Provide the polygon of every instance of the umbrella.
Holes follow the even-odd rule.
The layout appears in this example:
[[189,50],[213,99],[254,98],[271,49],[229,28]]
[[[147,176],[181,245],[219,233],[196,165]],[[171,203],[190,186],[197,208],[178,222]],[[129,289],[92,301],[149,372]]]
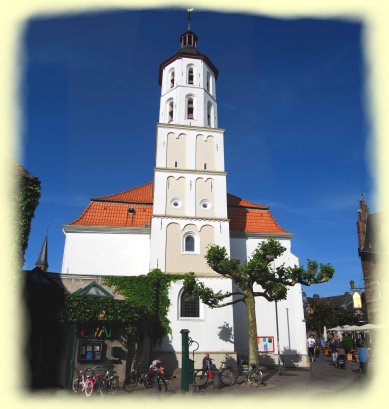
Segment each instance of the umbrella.
[[343,328],[339,326],[335,326],[337,327],[330,328],[329,330],[334,331],[339,331]]
[[380,328],[380,326],[375,324],[368,323],[368,324],[363,325],[359,327],[359,330],[363,331],[364,330],[372,330]]
[[323,331],[323,337],[326,341],[327,337],[327,330],[326,326],[324,326]]

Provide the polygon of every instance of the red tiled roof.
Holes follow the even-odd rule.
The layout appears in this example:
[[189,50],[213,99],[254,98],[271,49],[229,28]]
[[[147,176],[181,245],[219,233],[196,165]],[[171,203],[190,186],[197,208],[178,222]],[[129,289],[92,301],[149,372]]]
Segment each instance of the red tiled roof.
[[289,232],[280,227],[269,210],[255,209],[240,207],[228,207],[228,217],[230,220],[230,231],[233,232],[258,233],[283,234],[288,234]]
[[148,226],[150,225],[152,213],[153,205],[139,205],[135,204],[130,206],[135,209],[134,213],[128,213],[129,205],[125,203],[120,203],[90,202],[88,206],[77,220],[73,221],[70,225],[87,226],[112,227],[131,227],[136,228]]
[[[111,227],[144,227],[150,225],[153,210],[152,182],[120,193],[97,198],[92,198],[90,203],[78,219],[70,223],[69,225]],[[288,234],[287,231],[280,227],[270,212],[268,207],[251,202],[227,193],[227,209],[231,232],[259,233],[280,234]],[[135,208],[135,213],[129,213],[128,211],[129,207]]]
[[152,182],[136,187],[135,188],[118,193],[112,195],[95,198],[90,199],[93,201],[110,201],[114,202],[137,203],[144,203],[153,204],[153,199]]

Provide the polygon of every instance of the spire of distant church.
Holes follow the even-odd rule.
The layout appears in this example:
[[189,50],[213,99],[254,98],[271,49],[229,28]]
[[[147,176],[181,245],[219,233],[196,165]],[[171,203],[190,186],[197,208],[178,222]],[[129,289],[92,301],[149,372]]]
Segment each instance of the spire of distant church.
[[47,272],[48,268],[48,234],[46,231],[46,235],[41,249],[40,254],[36,263],[35,262],[36,267],[40,268],[42,271]]

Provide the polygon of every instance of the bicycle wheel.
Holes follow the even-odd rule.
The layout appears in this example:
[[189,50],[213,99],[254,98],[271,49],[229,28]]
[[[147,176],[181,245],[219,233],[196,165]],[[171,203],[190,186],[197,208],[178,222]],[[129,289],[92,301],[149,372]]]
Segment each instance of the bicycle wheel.
[[202,370],[198,370],[194,372],[194,379],[193,377],[194,384],[198,386],[198,387],[202,387],[205,386],[208,380],[208,373]]
[[153,384],[153,380],[152,377],[148,371],[146,374],[145,372],[143,379],[143,383],[145,388],[151,388]]
[[117,393],[119,389],[119,380],[117,376],[116,376],[111,380],[110,381],[110,392],[113,393]]
[[258,387],[262,382],[263,375],[261,371],[257,369],[252,369],[248,375],[248,382],[250,386]]
[[78,394],[81,393],[82,389],[82,383],[80,379],[79,378],[75,378],[72,383],[72,390],[76,393]]
[[167,391],[167,384],[164,378],[163,377],[159,377],[157,380],[157,393],[159,394],[166,393]]
[[138,383],[138,375],[135,373],[130,373],[128,377],[125,379],[123,387],[127,392],[132,392],[135,388]]
[[93,392],[94,388],[94,385],[92,381],[88,380],[85,385],[85,389],[84,391],[86,396],[89,397],[90,397]]
[[233,372],[231,368],[226,368],[221,370],[220,377],[222,384],[226,386],[230,386],[234,383],[236,378],[236,374]]

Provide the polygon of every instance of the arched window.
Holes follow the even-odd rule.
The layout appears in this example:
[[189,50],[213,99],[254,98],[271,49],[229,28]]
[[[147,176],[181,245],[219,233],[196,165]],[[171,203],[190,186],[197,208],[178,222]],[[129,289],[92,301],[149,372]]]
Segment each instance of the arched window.
[[169,83],[169,87],[172,88],[174,87],[175,81],[175,73],[174,69],[170,71]]
[[184,290],[181,295],[180,302],[180,317],[199,317],[200,315],[200,306],[199,297],[197,296],[189,299],[186,292]]
[[173,122],[173,106],[174,108],[173,100],[168,100],[167,103],[167,113],[168,123]]
[[187,118],[190,119],[194,119],[194,102],[193,97],[188,97],[187,100]]
[[194,70],[193,66],[188,66],[187,73],[187,83],[190,84],[194,84]]
[[211,102],[208,102],[207,105],[207,125],[210,126],[212,125],[212,106]]
[[193,235],[186,235],[184,241],[184,251],[187,252],[194,252],[195,250],[195,239]]
[[206,88],[208,92],[211,92],[211,77],[209,71],[207,71],[206,80]]

